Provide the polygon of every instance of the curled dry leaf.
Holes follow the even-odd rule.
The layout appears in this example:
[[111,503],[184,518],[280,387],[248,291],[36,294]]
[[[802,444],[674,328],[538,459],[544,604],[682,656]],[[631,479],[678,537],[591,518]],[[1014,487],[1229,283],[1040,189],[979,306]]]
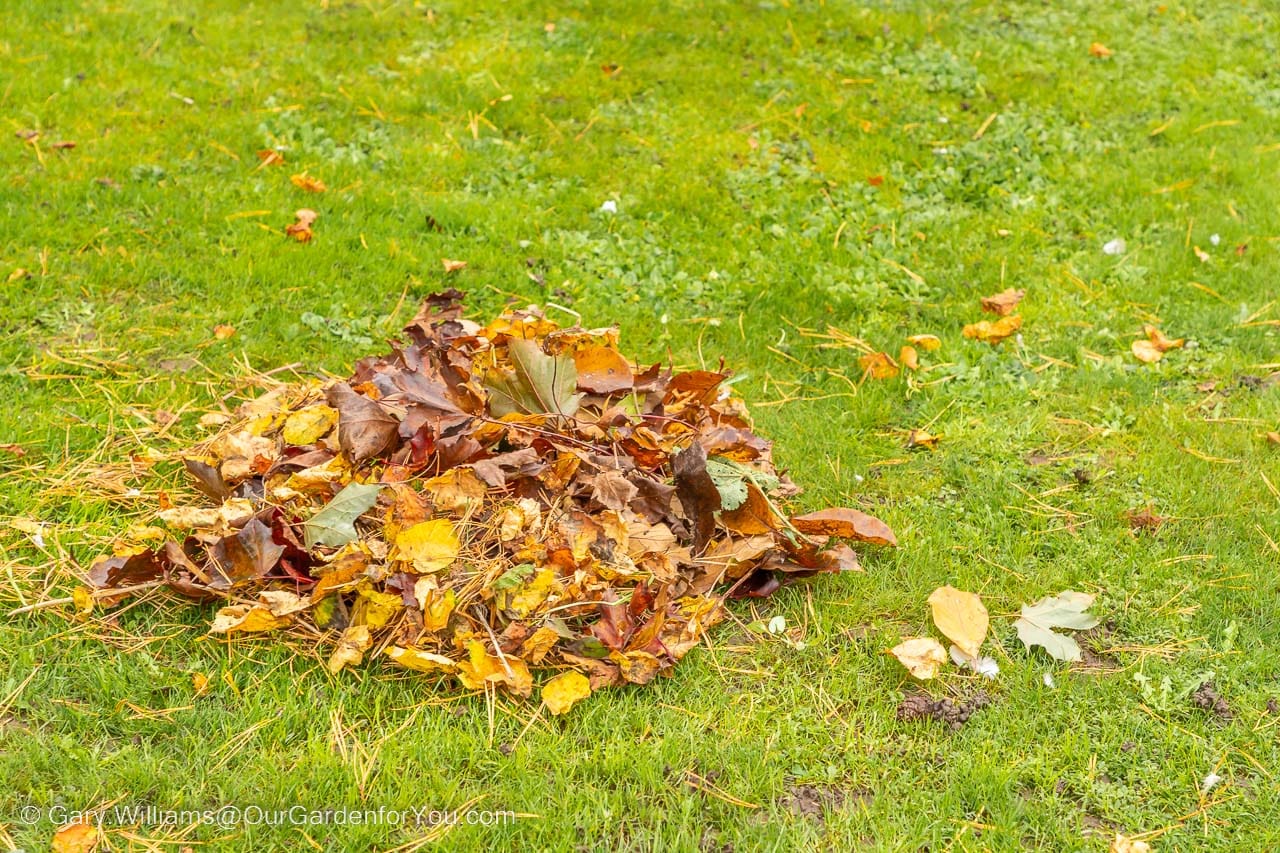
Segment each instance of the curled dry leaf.
[[983,311],[1001,316],[1006,316],[1012,313],[1025,296],[1025,290],[1008,288],[998,293],[980,298],[980,305]]
[[863,374],[875,379],[885,379],[899,376],[900,368],[893,358],[886,353],[880,352],[866,353],[858,358],[858,362]]
[[936,351],[941,348],[942,342],[937,336],[930,334],[917,334],[907,338],[908,343],[921,350],[928,352]]
[[1107,58],[1113,55],[1113,51],[1103,44],[1099,42],[1092,42],[1089,47],[1089,54],[1095,58]]
[[995,321],[980,321],[976,323],[966,325],[963,330],[964,337],[991,344],[999,343],[1017,332],[1022,327],[1022,318],[1017,315],[1009,315]]
[[461,260],[446,258],[441,258],[441,263],[445,274],[450,274],[458,272],[464,269],[468,266],[468,262]]
[[319,179],[304,173],[292,175],[290,179],[293,185],[308,192],[317,193],[321,193],[327,190],[326,185]]
[[918,354],[915,348],[909,345],[904,345],[900,351],[899,362],[906,368],[910,370],[917,370],[919,367],[919,359]]
[[911,675],[922,680],[933,679],[947,659],[947,653],[939,642],[930,637],[908,638],[888,652],[907,668]]
[[99,829],[94,823],[87,821],[80,821],[64,825],[55,832],[51,844],[52,853],[92,853],[98,846],[100,839]]
[[791,523],[802,533],[816,535],[825,535],[889,546],[898,545],[894,532],[883,522],[858,510],[846,508],[835,508],[810,513],[792,518]]

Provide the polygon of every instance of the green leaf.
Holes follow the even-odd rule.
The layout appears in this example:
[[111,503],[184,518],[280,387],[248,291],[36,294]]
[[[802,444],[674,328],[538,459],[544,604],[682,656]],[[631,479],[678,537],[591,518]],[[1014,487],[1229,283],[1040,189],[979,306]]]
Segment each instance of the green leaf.
[[306,546],[309,550],[317,545],[339,547],[356,538],[357,534],[353,524],[355,520],[373,506],[382,487],[378,484],[351,483],[344,488],[321,510],[304,523],[304,537]]
[[494,591],[507,591],[520,587],[534,575],[536,568],[533,564],[525,563],[514,566],[498,578],[493,585]]
[[1086,612],[1095,599],[1094,595],[1070,591],[1065,591],[1056,596],[1048,596],[1033,605],[1024,605],[1021,609],[1022,616],[1015,624],[1019,639],[1029,648],[1038,645],[1044,648],[1050,656],[1060,661],[1073,662],[1081,660],[1081,650],[1075,639],[1069,635],[1058,633],[1052,629],[1059,628],[1078,630],[1092,628],[1098,624],[1098,618]]
[[780,483],[777,477],[752,469],[726,457],[715,456],[707,458],[706,469],[721,497],[721,510],[730,511],[738,509],[746,502],[748,495],[746,484],[749,480],[767,494],[778,487]]
[[507,346],[514,370],[490,376],[484,385],[489,392],[489,410],[494,416],[499,417],[515,412],[534,414],[557,414],[571,417],[577,410],[581,395],[574,393],[577,385],[577,372],[572,356],[565,354],[553,357],[544,353],[536,342],[528,340],[512,340]]

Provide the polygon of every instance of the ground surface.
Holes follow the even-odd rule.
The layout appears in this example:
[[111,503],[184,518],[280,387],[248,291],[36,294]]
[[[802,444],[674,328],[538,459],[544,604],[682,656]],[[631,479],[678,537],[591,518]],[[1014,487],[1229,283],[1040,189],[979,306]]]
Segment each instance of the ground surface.
[[[376,666],[331,679],[308,648],[199,639],[207,613],[145,603],[81,624],[57,608],[0,622],[1,839],[32,850],[47,846],[53,822],[22,823],[22,805],[214,810],[222,805],[512,810],[527,815],[506,826],[140,826],[109,833],[116,850],[148,837],[210,842],[214,849],[384,849],[442,835],[451,849],[920,849],[1105,849],[1114,833],[1147,834],[1155,849],[1269,849],[1280,845],[1280,621],[1277,610],[1280,450],[1265,434],[1280,427],[1279,366],[1280,180],[1280,17],[1270,3],[679,4],[343,3],[49,3],[6,9],[0,87],[0,440],[26,452],[0,451],[0,571],[5,610],[71,590],[75,577],[125,527],[146,520],[170,466],[107,482],[94,469],[198,437],[196,422],[254,368],[344,372],[410,315],[416,298],[449,283],[471,291],[478,313],[492,314],[509,296],[572,307],[592,326],[618,321],[631,354],[690,365],[725,358],[810,506],[861,504],[895,526],[903,547],[864,556],[865,571],[788,588],[755,610],[787,619],[791,643],[726,626],[659,685],[597,696],[565,718],[526,725],[534,706],[436,695],[425,681]],[[952,672],[926,688],[935,697],[986,689],[994,701],[956,732],[938,722],[897,720],[897,704],[917,688],[883,649],[930,629],[925,597],[944,582],[982,593],[992,614],[1000,679],[984,684]],[[1023,603],[1066,588],[1096,592],[1105,627],[1086,638],[1087,666],[1064,667],[1020,646],[1009,617]],[[895,353],[907,334],[936,333],[944,344],[915,380],[862,380],[855,349],[817,347],[829,325]],[[1022,335],[995,348],[960,336],[983,294],[1025,287]],[[1144,366],[1128,350],[1146,322],[1195,343]],[[1186,693],[1210,673],[1232,716],[1199,708]],[[320,213],[308,246],[283,236],[299,206]],[[905,430],[924,427],[943,437],[935,452],[905,449]],[[1123,513],[1149,506],[1166,522],[1135,531]],[[305,169],[330,189],[309,195],[288,179]],[[14,518],[47,522],[39,549]],[[261,168],[256,151],[283,149],[286,166]],[[441,257],[470,265],[445,279]],[[191,672],[211,679],[197,697]]]

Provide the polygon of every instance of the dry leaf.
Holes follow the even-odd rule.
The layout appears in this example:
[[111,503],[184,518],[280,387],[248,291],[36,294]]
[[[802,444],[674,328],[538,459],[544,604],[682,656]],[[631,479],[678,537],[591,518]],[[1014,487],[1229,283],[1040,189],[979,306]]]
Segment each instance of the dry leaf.
[[1140,361],[1147,364],[1158,362],[1163,356],[1163,351],[1147,339],[1140,339],[1131,342],[1131,351],[1136,358]]
[[257,156],[260,161],[260,166],[281,166],[285,162],[283,153],[273,149],[262,149],[257,152]]
[[1152,849],[1148,842],[1117,833],[1115,837],[1110,843],[1108,853],[1151,853]]
[[328,662],[327,667],[331,674],[336,674],[348,665],[359,665],[363,659],[364,652],[372,646],[372,640],[369,627],[365,625],[353,625],[346,628]]
[[923,680],[933,679],[938,673],[940,668],[947,660],[947,655],[943,646],[931,637],[909,638],[892,649],[888,652],[907,668],[914,677]]
[[314,177],[308,175],[304,173],[292,175],[290,180],[295,186],[308,192],[321,193],[327,189],[326,185],[320,180]]
[[834,508],[815,512],[800,516],[793,517],[791,521],[795,528],[802,533],[814,535],[826,535],[883,545],[897,546],[896,534],[883,522],[857,510],[845,508]]
[[864,374],[868,374],[874,379],[883,379],[896,377],[899,373],[899,368],[896,362],[886,353],[880,352],[866,353],[858,358],[858,363]]
[[1101,43],[1097,42],[1092,42],[1089,47],[1089,51],[1090,55],[1096,58],[1106,58],[1111,56],[1114,52]]
[[300,446],[312,444],[329,433],[338,422],[339,413],[335,408],[321,404],[316,404],[299,410],[293,413],[286,419],[282,432],[282,436],[287,444]]
[[930,450],[936,450],[939,441],[941,437],[930,433],[926,430],[922,429],[911,429],[908,434],[907,445],[907,449],[924,448]]
[[906,368],[910,370],[917,370],[919,366],[918,354],[915,348],[909,345],[904,345],[900,350],[899,362]]
[[427,673],[446,673],[453,672],[456,667],[455,662],[444,656],[424,651],[414,648],[407,648],[396,646],[386,647],[384,654],[389,657],[399,665],[415,671]]
[[227,324],[217,324],[213,329],[215,339],[220,340],[225,340],[235,335],[236,331],[235,327]]
[[942,344],[940,339],[936,336],[931,334],[917,334],[907,338],[908,343],[918,348],[927,352],[931,352],[940,349]]
[[983,311],[1001,316],[1006,316],[1012,313],[1025,296],[1025,290],[1009,288],[999,293],[981,298],[980,304]]
[[302,244],[312,241],[314,235],[311,227],[318,217],[318,213],[310,209],[303,208],[295,211],[296,222],[286,227],[286,234]]
[[1169,339],[1155,326],[1148,324],[1143,327],[1147,339],[1134,341],[1131,345],[1131,350],[1135,357],[1145,363],[1154,363],[1160,360],[1164,353],[1172,349],[1183,348],[1186,339]]
[[995,321],[982,321],[964,326],[963,331],[964,337],[977,340],[991,344],[996,344],[1014,334],[1021,328],[1022,320],[1019,315],[1010,315]]
[[442,258],[441,261],[445,274],[450,274],[458,272],[466,268],[468,264],[466,261]]
[[65,825],[56,831],[51,843],[52,853],[91,853],[97,848],[100,838],[98,827],[91,823],[85,822],[78,822]]
[[434,519],[411,526],[396,537],[396,558],[412,564],[413,571],[422,574],[433,572],[446,568],[455,560],[461,548],[461,544],[455,531],[453,523],[447,519]]
[[272,631],[290,625],[291,617],[275,615],[268,607],[256,605],[230,605],[219,609],[209,629],[210,634],[255,633]]
[[977,658],[988,631],[989,623],[988,612],[976,594],[959,590],[949,585],[937,588],[929,597],[934,622],[940,632],[954,643],[963,653],[972,658]]
[[565,672],[551,679],[543,686],[541,696],[551,715],[561,715],[567,713],[578,702],[588,697],[592,691],[587,677],[577,672]]

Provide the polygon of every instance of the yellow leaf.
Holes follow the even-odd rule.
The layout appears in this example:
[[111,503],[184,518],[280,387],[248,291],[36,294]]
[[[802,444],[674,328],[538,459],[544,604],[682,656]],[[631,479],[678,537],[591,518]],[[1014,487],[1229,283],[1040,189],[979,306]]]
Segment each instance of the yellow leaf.
[[228,324],[216,324],[213,329],[215,340],[225,340],[235,335],[236,329],[232,326]]
[[1151,853],[1152,848],[1148,842],[1139,839],[1133,838],[1117,833],[1115,837],[1111,842],[1109,846],[1109,853]]
[[443,474],[428,480],[423,485],[423,489],[431,495],[434,508],[439,512],[463,512],[482,502],[487,489],[486,485],[471,468],[455,468]]
[[909,638],[888,652],[901,663],[918,679],[927,680],[936,676],[941,666],[948,658],[941,644],[931,638]]
[[330,432],[338,420],[338,411],[326,405],[319,404],[304,408],[291,414],[285,422],[283,432],[284,441],[291,445],[310,445]]
[[932,608],[933,620],[939,631],[970,657],[978,657],[989,628],[989,614],[977,594],[959,590],[948,585],[936,589],[927,600]]
[[93,613],[95,606],[95,601],[89,589],[79,586],[73,590],[72,595],[76,611],[76,616],[82,619],[86,618]]
[[443,269],[446,274],[454,273],[466,268],[468,264],[464,261],[446,258],[442,258],[441,261]]
[[385,626],[392,616],[403,607],[402,595],[374,590],[368,587],[361,587],[359,591],[359,598],[356,611],[355,622],[365,625],[370,629],[375,630]]
[[507,593],[498,594],[505,599],[504,609],[519,619],[524,619],[545,601],[555,584],[556,572],[550,568],[545,568],[540,571],[527,583]]
[[589,680],[585,675],[575,671],[570,671],[557,676],[548,681],[542,688],[542,698],[551,715],[561,715],[568,712],[576,703],[588,697],[591,692]]
[[208,691],[209,687],[209,680],[207,676],[200,672],[193,672],[191,675],[193,689],[197,696],[202,695]]
[[336,674],[349,665],[359,665],[363,659],[364,652],[372,645],[372,639],[367,625],[352,625],[345,630],[328,662],[328,669],[331,674]]
[[963,333],[964,337],[977,340],[991,344],[997,343],[1012,335],[1021,328],[1022,322],[1020,315],[1009,315],[995,321],[982,321],[964,326]]
[[449,618],[456,605],[456,597],[453,589],[441,590],[437,589],[429,592],[423,600],[423,618],[424,628],[429,631],[441,631],[446,628]]
[[325,184],[317,178],[308,175],[304,172],[299,174],[292,175],[290,179],[295,186],[306,191],[316,193],[324,192],[327,188]]
[[208,633],[251,633],[271,631],[288,625],[293,620],[288,616],[276,616],[266,606],[232,605],[219,609]]
[[535,664],[539,663],[561,638],[554,629],[545,626],[538,629],[526,639],[520,648],[520,652],[522,657]]
[[915,348],[909,345],[905,345],[900,349],[899,362],[906,368],[912,370],[917,370],[919,366],[919,361],[918,354]]
[[1096,58],[1106,58],[1111,56],[1113,51],[1101,43],[1097,42],[1090,43],[1089,51],[1090,55]]
[[397,559],[412,564],[414,571],[421,573],[434,572],[448,567],[458,555],[461,545],[452,523],[446,519],[434,519],[411,526],[400,532],[396,538]]
[[941,341],[937,336],[930,334],[917,334],[907,338],[908,343],[922,350],[929,352],[939,350],[942,344]]
[[396,646],[389,646],[383,653],[399,665],[409,669],[424,673],[441,672],[452,672],[456,667],[455,662],[444,656],[415,649]]
[[69,823],[58,829],[52,840],[51,847],[53,853],[90,853],[97,848],[99,841],[99,832],[97,827],[91,823],[83,822]]
[[532,692],[532,676],[523,660],[508,655],[503,658],[489,655],[483,643],[473,640],[468,644],[469,660],[457,663],[457,677],[468,689],[480,689],[488,682],[502,683],[512,692],[518,695],[527,696]]

